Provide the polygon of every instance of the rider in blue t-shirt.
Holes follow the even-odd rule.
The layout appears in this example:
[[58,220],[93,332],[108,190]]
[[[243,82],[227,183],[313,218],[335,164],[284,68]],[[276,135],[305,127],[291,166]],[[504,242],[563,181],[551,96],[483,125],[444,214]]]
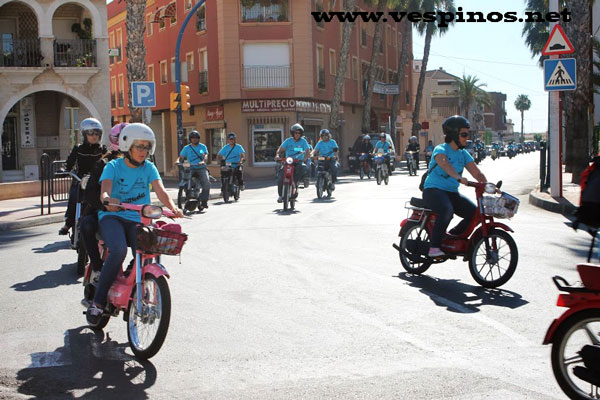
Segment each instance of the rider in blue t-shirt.
[[[303,137],[304,129],[298,122],[290,128],[291,137],[286,139],[276,151],[276,160],[279,160],[279,155],[285,150],[285,158],[290,157],[299,161],[295,162],[294,177],[294,181],[297,185],[298,181],[302,180],[306,174],[307,168],[303,161],[310,156],[310,148],[308,142]],[[278,173],[278,202],[282,202],[283,180],[283,164]]]
[[436,220],[433,229],[428,256],[434,258],[442,257],[446,254],[440,249],[443,237],[454,213],[464,219],[449,232],[452,234],[460,234],[466,229],[476,210],[475,204],[470,200],[458,192],[459,183],[467,184],[467,178],[462,177],[462,173],[465,168],[479,182],[487,182],[486,178],[476,165],[472,157],[465,148],[469,134],[470,123],[467,119],[458,115],[447,118],[442,125],[446,143],[436,146],[433,152],[428,175],[424,183],[423,198],[426,206],[437,214]]
[[[156,140],[153,132],[147,125],[135,123],[124,127],[119,137],[119,149],[126,157],[110,161],[104,169],[100,177],[101,186],[100,193],[100,203],[105,204],[113,204],[128,203],[141,205],[150,203],[150,183],[161,202],[179,217],[183,216],[182,212],[173,202],[165,191],[162,181],[154,164],[146,160],[148,154],[153,155],[156,145]],[[108,292],[119,271],[126,256],[128,242],[132,249],[136,247],[138,226],[140,222],[139,213],[130,210],[125,211],[117,206],[107,205],[104,210],[99,212],[99,226],[102,237],[108,249],[108,257],[103,265],[93,301],[86,313],[88,322],[96,326],[102,315],[107,299]]]
[[243,147],[236,143],[236,133],[230,132],[227,137],[229,143],[223,147],[218,153],[219,159],[222,159],[221,164],[231,163],[232,165],[234,177],[237,177],[241,190],[244,190],[242,163],[245,161],[245,151]]
[[380,141],[377,142],[373,150],[373,154],[376,155],[379,153],[383,153],[384,158],[387,165],[390,175],[392,171],[391,164],[391,145],[387,141],[387,135],[383,131],[380,135]]
[[[334,184],[337,180],[338,165],[337,164],[337,153],[339,148],[335,140],[330,138],[330,131],[327,129],[322,129],[320,132],[320,136],[321,140],[317,144],[313,152],[313,157],[320,156],[326,157],[330,157],[329,164],[330,162],[330,169],[332,177],[332,181]],[[332,183],[332,190],[335,190],[335,187]]]
[[206,146],[200,142],[200,135],[198,131],[192,130],[189,134],[188,138],[190,143],[183,148],[180,154],[179,162],[183,162],[184,159],[187,159],[191,165],[191,169],[192,177],[196,177],[199,179],[202,190],[200,196],[201,203],[200,207],[205,209],[208,208],[208,203],[210,192],[210,183],[208,170],[206,167],[206,161],[208,157],[208,150]]

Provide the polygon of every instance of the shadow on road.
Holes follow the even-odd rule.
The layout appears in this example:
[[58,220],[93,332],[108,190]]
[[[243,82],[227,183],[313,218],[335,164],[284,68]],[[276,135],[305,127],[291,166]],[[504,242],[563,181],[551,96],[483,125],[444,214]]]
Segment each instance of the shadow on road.
[[338,200],[335,199],[335,197],[327,198],[328,197],[324,197],[321,199],[315,198],[311,200],[311,203],[334,203]]
[[273,210],[273,213],[280,215],[291,215],[295,214],[300,213],[300,211],[296,209],[292,210],[288,209],[289,210],[284,210],[280,208],[278,209]]
[[70,248],[70,243],[68,239],[65,240],[57,241],[53,243],[49,243],[44,246],[45,247],[37,248],[32,248],[33,253],[51,253]]
[[457,279],[446,279],[436,278],[425,275],[416,275],[403,272],[398,275],[398,278],[407,282],[410,286],[418,288],[421,292],[429,296],[434,303],[441,307],[446,307],[448,311],[463,313],[474,313],[479,312],[482,306],[496,306],[514,309],[529,303],[517,293],[500,289],[489,289],[478,286],[470,285],[461,282]]
[[68,285],[79,284],[76,272],[77,267],[76,263],[71,263],[67,264],[62,264],[61,268],[57,270],[45,271],[43,275],[40,275],[27,282],[15,283],[10,287],[18,291],[30,291],[53,288]]
[[27,229],[21,229],[17,230],[13,230],[9,232],[4,232],[0,233],[0,249],[7,247],[16,242],[20,240],[28,240],[38,236],[42,235],[42,233],[35,233],[31,230]]
[[94,331],[85,326],[65,331],[65,345],[50,353],[31,353],[31,366],[17,372],[18,392],[37,398],[66,399],[100,399],[123,398],[136,400],[150,398],[145,391],[156,383],[157,371],[153,364],[148,361],[139,361],[124,352],[127,344],[119,344],[101,331]]

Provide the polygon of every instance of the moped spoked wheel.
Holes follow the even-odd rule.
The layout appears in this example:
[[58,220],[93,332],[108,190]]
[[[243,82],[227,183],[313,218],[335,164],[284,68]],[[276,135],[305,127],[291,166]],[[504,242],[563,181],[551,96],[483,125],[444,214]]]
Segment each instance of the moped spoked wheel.
[[377,185],[381,185],[382,179],[382,175],[383,173],[381,168],[378,168],[376,172],[376,177]]
[[386,175],[385,173],[384,181],[385,185],[388,185],[389,181],[389,173],[387,173]]
[[237,201],[239,200],[240,196],[241,186],[239,182],[240,181],[238,181],[235,187],[235,189],[233,193],[234,200]]
[[413,250],[421,247],[429,249],[430,238],[426,229],[421,230],[420,223],[407,223],[402,229],[401,237],[399,245],[400,249],[399,254],[400,261],[404,269],[408,272],[414,274],[422,274],[431,266],[432,262],[426,255],[420,254],[417,252],[411,252],[408,248],[412,246],[407,246],[410,239],[414,245]]
[[324,179],[322,175],[319,175],[317,179],[316,186],[317,195],[318,199],[322,199],[323,195],[324,183]]
[[289,202],[290,206],[290,210],[294,210],[295,209],[295,205],[298,193],[297,190],[297,186],[295,190],[294,191],[292,185],[290,185],[289,188],[290,188],[289,193],[290,191],[290,197]]
[[78,276],[82,276],[84,274],[86,265],[88,260],[88,255],[84,245],[80,242],[78,251],[77,268],[77,272]]
[[514,240],[507,232],[497,229],[493,229],[489,235],[490,253],[486,251],[485,239],[481,237],[476,240],[469,258],[469,266],[470,272],[475,281],[482,286],[488,288],[495,288],[500,286],[507,282],[512,276],[516,269],[518,261],[518,251],[517,246]]
[[226,181],[224,181],[222,186],[223,198],[224,202],[227,203],[229,202],[230,192],[229,183],[227,179]]
[[326,186],[327,198],[331,198],[333,192],[331,187],[332,183],[332,180],[327,179],[325,183]]
[[577,377],[574,373],[574,367],[584,367],[584,363],[582,358],[578,352],[586,345],[600,344],[600,309],[589,309],[576,313],[563,322],[558,329],[555,335],[552,346],[551,357],[552,368],[557,382],[565,394],[571,399],[598,399],[597,394],[600,388]]
[[361,164],[359,172],[359,176],[361,180],[364,178],[365,174],[365,172],[363,167]]
[[288,207],[290,199],[290,190],[291,186],[288,184],[284,184],[283,189],[283,210],[286,211],[288,210]]
[[187,192],[186,188],[182,187],[180,187],[178,192],[177,201],[177,207],[183,210],[184,208],[185,203],[187,200]]
[[127,328],[129,344],[131,349],[136,356],[144,359],[148,359],[155,355],[160,349],[166,337],[169,327],[171,308],[171,301],[169,288],[165,276],[156,277],[150,274],[146,274],[143,282],[142,309],[138,311],[136,302],[137,295],[134,288],[128,312],[127,319],[128,323]]

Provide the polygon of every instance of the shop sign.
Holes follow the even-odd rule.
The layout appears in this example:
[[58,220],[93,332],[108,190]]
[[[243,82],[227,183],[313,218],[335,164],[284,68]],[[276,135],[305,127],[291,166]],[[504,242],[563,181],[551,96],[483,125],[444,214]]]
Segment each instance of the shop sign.
[[241,108],[242,112],[286,112],[293,111],[304,112],[327,113],[331,113],[331,108],[330,104],[320,102],[300,100],[290,99],[258,99],[254,100],[243,100]]
[[221,106],[215,106],[207,107],[205,113],[205,120],[208,121],[219,121],[224,119],[224,108],[221,104]]
[[35,147],[35,124],[34,103],[32,97],[26,97],[21,100],[20,105],[21,131],[21,148],[31,148]]

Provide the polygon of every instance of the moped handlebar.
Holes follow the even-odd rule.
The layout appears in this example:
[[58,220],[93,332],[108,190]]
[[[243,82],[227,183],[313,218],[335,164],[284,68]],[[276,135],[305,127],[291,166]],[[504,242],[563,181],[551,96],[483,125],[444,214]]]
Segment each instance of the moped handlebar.
[[82,182],[82,178],[80,178],[77,174],[72,171],[69,171],[69,175],[80,183]]
[[138,205],[127,203],[110,203],[107,201],[103,201],[104,206],[109,206],[118,207],[125,210],[129,210],[138,211],[143,217],[151,219],[157,219],[163,216],[170,218],[176,218],[176,214],[169,210],[166,210],[162,207],[154,205]]

